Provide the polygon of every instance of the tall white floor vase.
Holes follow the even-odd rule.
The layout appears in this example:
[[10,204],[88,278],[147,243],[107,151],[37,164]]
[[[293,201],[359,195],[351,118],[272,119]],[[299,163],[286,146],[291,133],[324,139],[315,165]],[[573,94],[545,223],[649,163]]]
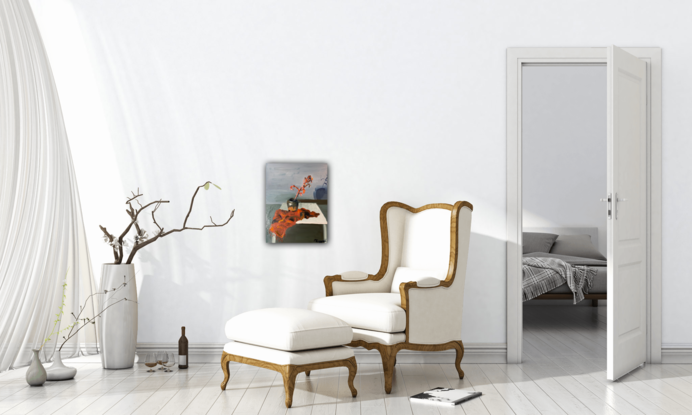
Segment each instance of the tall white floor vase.
[[[103,264],[100,291],[118,288],[116,291],[101,295],[100,307],[99,311],[104,311],[99,322],[99,333],[102,365],[104,369],[124,369],[133,367],[135,358],[138,324],[138,313],[137,294],[135,278],[135,269],[133,264]],[[130,301],[122,301],[109,308],[106,307],[126,297]],[[127,286],[121,287],[125,281]]]

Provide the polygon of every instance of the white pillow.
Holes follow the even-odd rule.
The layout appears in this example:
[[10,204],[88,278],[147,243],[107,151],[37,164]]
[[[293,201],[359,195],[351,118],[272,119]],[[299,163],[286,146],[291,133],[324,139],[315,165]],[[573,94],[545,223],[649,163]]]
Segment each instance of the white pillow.
[[399,287],[401,283],[416,281],[417,282],[425,279],[432,278],[439,280],[443,280],[446,278],[447,270],[427,270],[404,267],[398,267],[395,272],[392,283],[391,290],[392,293],[399,293]]

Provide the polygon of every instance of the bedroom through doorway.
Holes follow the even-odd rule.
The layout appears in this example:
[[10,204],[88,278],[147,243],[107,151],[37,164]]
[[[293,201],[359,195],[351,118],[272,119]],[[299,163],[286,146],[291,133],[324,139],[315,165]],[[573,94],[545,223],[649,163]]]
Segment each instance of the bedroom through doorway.
[[522,225],[523,317],[523,361],[527,364],[558,363],[567,371],[574,365],[598,371],[606,370],[607,346],[607,205],[599,201],[607,192],[607,64],[587,64],[524,64],[521,69],[522,183]]

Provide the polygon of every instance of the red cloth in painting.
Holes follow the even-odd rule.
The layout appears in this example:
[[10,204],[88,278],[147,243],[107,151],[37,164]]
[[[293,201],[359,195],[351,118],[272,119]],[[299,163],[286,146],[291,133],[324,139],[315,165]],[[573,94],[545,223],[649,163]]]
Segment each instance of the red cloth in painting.
[[272,221],[272,224],[268,230],[281,239],[283,239],[288,228],[292,227],[299,221],[303,219],[320,216],[320,213],[313,212],[304,208],[301,208],[295,211],[289,211],[280,209],[276,210],[275,214]]

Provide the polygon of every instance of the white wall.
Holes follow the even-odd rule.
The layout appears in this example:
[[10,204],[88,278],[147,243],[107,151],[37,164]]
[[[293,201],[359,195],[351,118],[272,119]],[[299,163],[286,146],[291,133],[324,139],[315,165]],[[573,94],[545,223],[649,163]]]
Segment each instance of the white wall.
[[598,227],[598,241],[594,241],[602,253],[606,255],[606,206],[598,200],[606,197],[607,181],[606,151],[607,137],[606,89],[607,85],[606,66],[562,65],[558,66],[524,66],[522,70],[522,143],[523,149],[522,178],[523,228],[540,227]]
[[[140,255],[140,342],[177,340],[180,325],[187,325],[190,342],[223,342],[223,322],[234,314],[257,307],[284,306],[304,307],[309,299],[323,295],[322,276],[356,268],[374,273],[379,262],[378,208],[389,199],[413,204],[468,199],[475,207],[463,327],[465,342],[505,342],[505,49],[514,46],[659,46],[663,48],[664,164],[664,343],[692,343],[692,330],[686,319],[692,312],[687,296],[692,289],[686,258],[692,226],[689,216],[692,134],[692,85],[688,25],[692,3],[677,1],[521,1],[474,2],[372,1],[147,1],[89,2],[81,0],[32,0],[64,104],[94,262],[107,260],[96,224],[114,226],[120,217],[124,193],[139,186],[149,197],[169,197],[173,203],[161,209],[161,220],[169,226],[180,222],[193,187],[209,179],[219,183],[225,190],[201,196],[195,221],[204,221],[207,213],[219,217],[235,207],[237,216],[227,228],[177,235],[153,245]],[[281,160],[326,161],[330,167],[330,242],[323,246],[267,246],[263,240],[263,163]]]

